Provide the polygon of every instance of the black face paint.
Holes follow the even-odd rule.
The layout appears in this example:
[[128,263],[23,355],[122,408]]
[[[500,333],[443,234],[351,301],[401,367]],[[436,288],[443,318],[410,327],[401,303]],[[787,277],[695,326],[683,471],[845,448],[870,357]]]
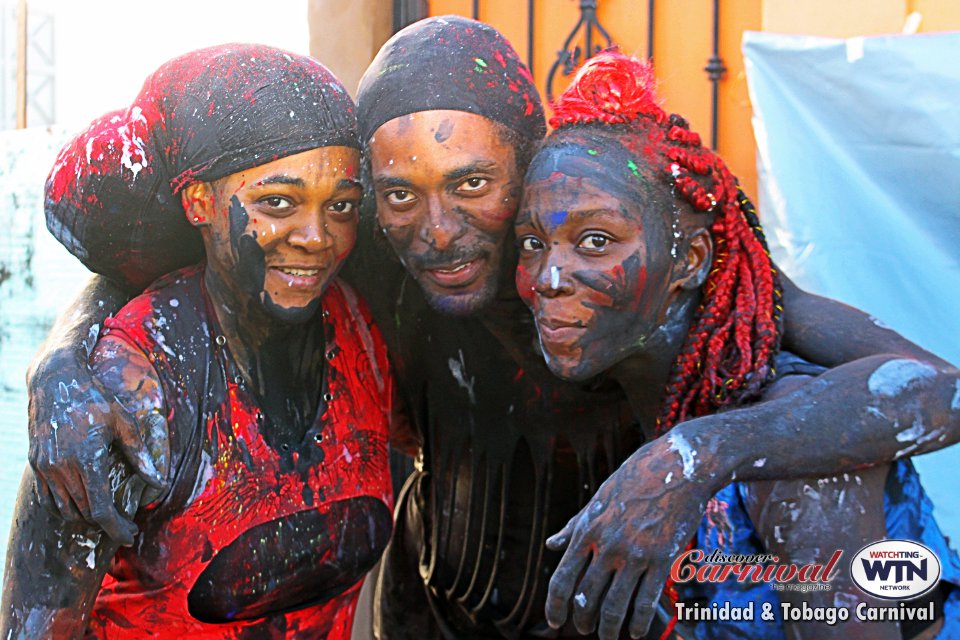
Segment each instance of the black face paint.
[[453,134],[454,124],[448,120],[444,120],[440,125],[435,133],[434,138],[437,143],[443,143]]
[[295,324],[305,322],[314,316],[320,304],[320,299],[316,298],[303,307],[281,307],[274,302],[269,291],[265,291],[265,282],[266,268],[264,251],[257,241],[255,233],[245,234],[249,221],[249,214],[236,196],[232,196],[229,212],[230,245],[236,257],[236,280],[245,291],[259,300],[270,315],[284,323]]

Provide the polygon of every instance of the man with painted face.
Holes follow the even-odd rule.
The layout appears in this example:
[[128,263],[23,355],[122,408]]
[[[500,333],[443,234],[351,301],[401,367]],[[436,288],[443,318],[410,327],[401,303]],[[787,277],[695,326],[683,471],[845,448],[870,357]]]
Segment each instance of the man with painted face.
[[[601,380],[575,384],[558,380],[544,365],[531,317],[512,283],[517,259],[511,225],[518,209],[523,171],[545,130],[542,108],[531,78],[506,40],[489,26],[452,15],[413,24],[388,41],[364,78],[358,98],[360,127],[368,150],[379,225],[372,215],[362,219],[358,245],[345,274],[367,298],[392,351],[399,384],[423,443],[417,471],[404,488],[378,594],[378,633],[383,637],[554,637],[593,633],[599,623],[602,637],[616,637],[624,615],[593,600],[575,604],[572,624],[552,615],[561,630],[550,629],[543,612],[549,589],[560,595],[575,576],[550,577],[561,556],[543,544],[549,534],[561,530],[619,465],[644,442],[621,391]],[[805,426],[821,447],[799,448],[791,411],[810,403],[805,397],[785,402],[765,440],[733,444],[721,452],[707,442],[712,433],[727,428],[712,415],[699,420],[698,459],[704,462],[688,477],[677,477],[669,512],[650,506],[630,540],[648,559],[636,630],[648,625],[668,567],[695,529],[709,495],[705,479],[739,472],[772,449],[789,455],[770,455],[770,477],[832,472],[891,459],[907,445],[918,453],[945,445],[936,439],[918,440],[891,422],[881,429],[861,421],[850,425],[847,438],[837,442],[832,420]],[[146,475],[150,470],[129,428],[98,431],[96,440],[48,454],[51,419],[90,414],[97,426],[124,423],[110,403],[92,393],[82,407],[33,405],[34,462],[75,511],[93,510],[111,528],[120,530],[120,518],[103,498],[107,485],[90,454],[117,437]],[[796,314],[786,318],[786,342],[803,357],[831,366],[882,351],[931,361],[937,381],[954,380],[948,366],[848,308],[798,291],[787,283],[784,292]],[[32,393],[49,395],[63,377],[90,380],[63,341],[51,344],[31,378]],[[58,332],[77,345],[102,312],[90,297]],[[151,242],[112,235],[112,243],[135,247],[139,277],[150,270]],[[831,398],[833,403],[869,404],[863,377],[848,395]],[[748,425],[771,419],[753,407],[724,417]],[[100,254],[97,267],[130,283],[131,277],[110,267],[110,254]],[[69,431],[87,436],[86,421],[71,421]],[[632,595],[634,584],[611,587],[610,593]],[[946,440],[956,440],[959,429],[950,422]],[[926,395],[929,389],[912,388],[907,394]]]

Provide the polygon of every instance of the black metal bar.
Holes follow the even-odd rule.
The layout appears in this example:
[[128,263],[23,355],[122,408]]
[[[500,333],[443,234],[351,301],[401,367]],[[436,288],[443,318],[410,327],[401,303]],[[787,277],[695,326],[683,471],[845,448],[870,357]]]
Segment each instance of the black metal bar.
[[428,16],[429,13],[427,4],[427,0],[393,0],[392,5],[392,25],[394,33],[411,24]]
[[[602,48],[598,45],[594,45],[593,34],[594,29],[606,40],[606,48],[613,47],[613,41],[609,34],[596,18],[597,0],[580,0],[580,16],[578,22],[565,40],[562,49],[558,51],[557,58],[552,65],[548,73],[546,81],[546,93],[549,101],[553,101],[553,83],[558,70],[563,66],[563,75],[572,75],[582,62],[599,52]],[[579,32],[583,26],[586,45],[586,49],[582,51],[579,46],[571,50],[571,47]]]
[[709,79],[712,84],[711,123],[711,146],[716,151],[718,144],[719,97],[719,83],[727,70],[723,60],[719,54],[719,0],[713,0],[713,46],[712,55],[704,69],[708,74]]
[[596,6],[597,0],[583,0],[581,3],[581,10],[587,23],[587,27],[585,30],[585,38],[586,42],[585,53],[585,59],[591,57],[593,51],[592,30],[589,26],[596,21]]
[[534,74],[534,65],[535,11],[535,0],[528,0],[528,21],[527,44],[527,66],[531,76]]
[[475,20],[479,20],[479,0],[473,0],[472,5],[472,18]]
[[654,48],[654,38],[655,30],[654,32],[655,18],[655,0],[648,0],[648,22],[647,45],[647,58],[651,61],[653,60]]

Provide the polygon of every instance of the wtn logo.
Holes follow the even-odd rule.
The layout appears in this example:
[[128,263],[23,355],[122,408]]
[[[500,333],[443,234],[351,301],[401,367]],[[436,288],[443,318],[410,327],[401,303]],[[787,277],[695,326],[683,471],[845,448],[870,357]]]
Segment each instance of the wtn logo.
[[907,560],[883,560],[869,561],[861,558],[862,565],[868,581],[888,581],[892,569],[895,573],[895,582],[900,583],[906,580],[920,579],[926,581],[928,575],[926,558],[918,563]]
[[917,597],[930,590],[938,583],[941,572],[941,563],[933,551],[922,545],[908,540],[883,540],[866,546],[855,555],[850,566],[851,577],[857,586],[866,593],[885,599],[908,599]]

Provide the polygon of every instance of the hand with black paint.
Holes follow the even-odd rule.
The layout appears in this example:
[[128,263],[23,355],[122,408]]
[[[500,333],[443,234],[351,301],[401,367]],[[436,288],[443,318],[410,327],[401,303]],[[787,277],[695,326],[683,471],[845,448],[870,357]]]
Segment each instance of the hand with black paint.
[[627,619],[631,637],[638,638],[645,635],[658,611],[669,621],[669,602],[660,607],[660,598],[673,562],[686,547],[699,524],[709,499],[724,482],[709,481],[711,474],[700,467],[695,444],[687,441],[679,428],[676,432],[649,443],[630,456],[603,484],[587,505],[560,531],[547,540],[547,547],[556,551],[566,550],[550,582],[546,610],[547,622],[556,629],[565,624],[571,609],[574,626],[582,634],[597,632],[601,640],[616,640]]
[[81,293],[75,303],[63,313],[28,376],[30,445],[28,459],[36,475],[37,496],[41,504],[68,522],[82,520],[101,529],[119,544],[130,545],[137,530],[130,517],[138,505],[116,505],[111,480],[110,448],[116,449],[141,479],[155,491],[163,491],[167,481],[158,470],[169,458],[166,419],[160,412],[148,412],[139,420],[125,409],[102,385],[92,373],[87,362],[103,318],[121,307],[129,297],[106,278],[96,276]]

